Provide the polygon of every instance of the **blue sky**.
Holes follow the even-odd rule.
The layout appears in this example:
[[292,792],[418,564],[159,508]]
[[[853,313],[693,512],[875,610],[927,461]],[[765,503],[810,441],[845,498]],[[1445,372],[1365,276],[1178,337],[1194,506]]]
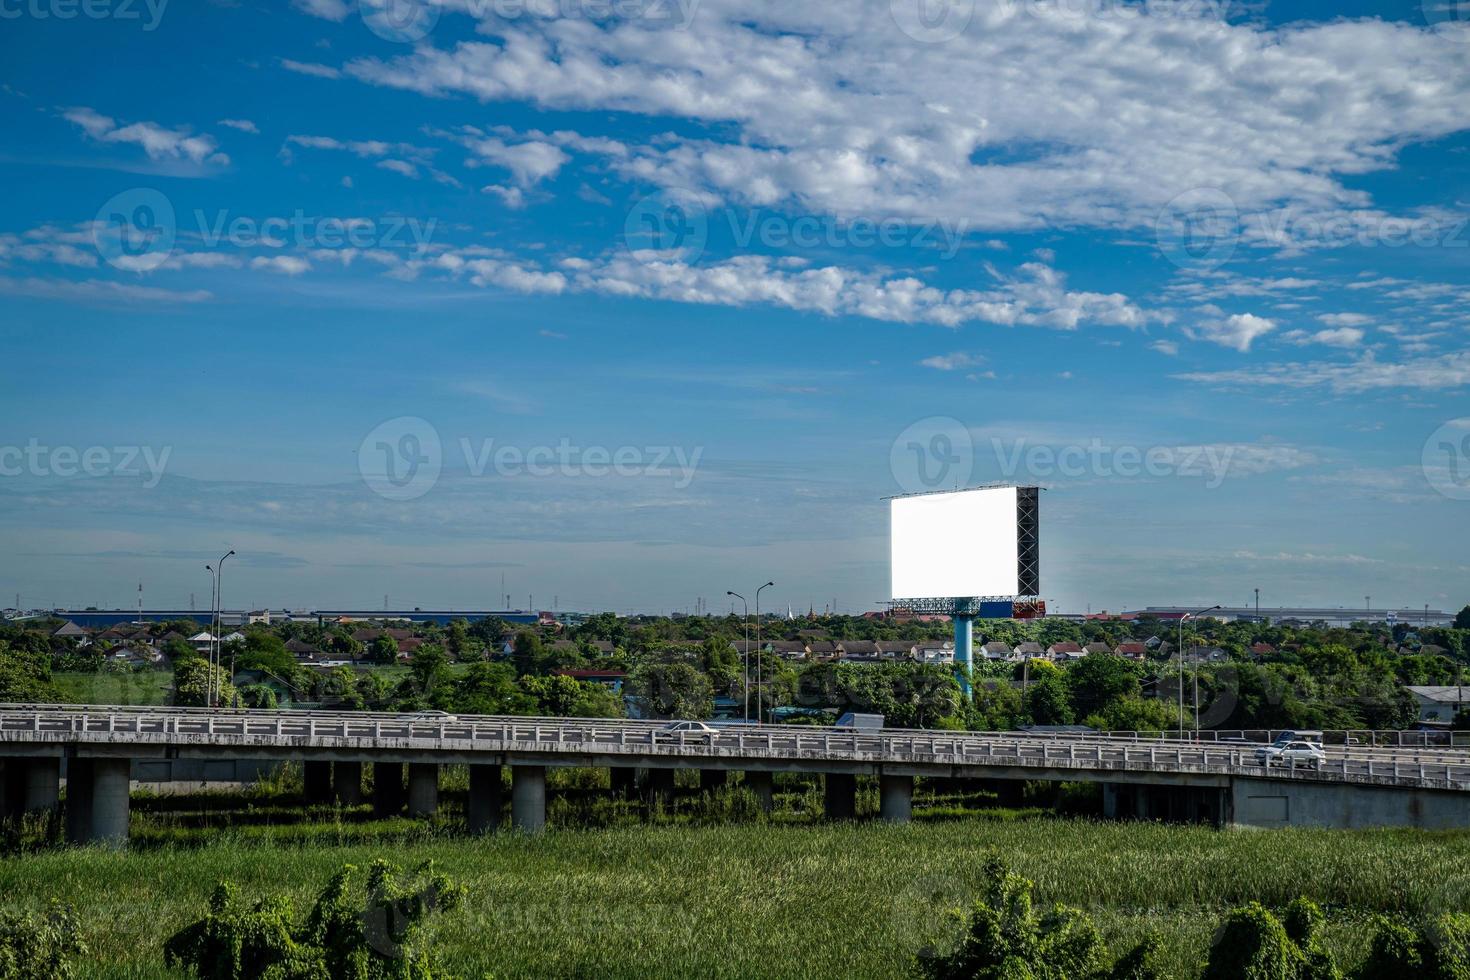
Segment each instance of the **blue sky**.
[[515,606],[672,611],[774,579],[773,607],[872,609],[887,595],[886,494],[993,480],[1044,484],[1044,595],[1065,610],[1182,602],[1361,603],[1457,607],[1470,599],[1465,527],[1470,485],[1470,6],[1452,1],[1321,4],[1065,0],[881,0],[819,5],[701,0],[213,3],[31,0],[0,4],[4,201],[0,206],[0,603],[125,605],[208,603],[207,559],[235,547],[229,604],[497,606],[503,576]]

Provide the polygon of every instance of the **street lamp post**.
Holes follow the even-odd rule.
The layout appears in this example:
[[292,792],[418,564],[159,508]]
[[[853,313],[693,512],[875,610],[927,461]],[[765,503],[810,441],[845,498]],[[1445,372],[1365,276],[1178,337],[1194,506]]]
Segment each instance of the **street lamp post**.
[[750,640],[749,605],[744,596],[732,591],[727,591],[727,595],[741,599],[744,606],[743,620],[744,628],[743,671],[743,686],[742,690],[743,710],[744,721],[749,722],[749,706],[748,702],[749,686],[749,664]]
[[757,677],[756,681],[757,693],[757,721],[763,723],[763,713],[762,666],[760,636],[760,629],[761,625],[759,599],[761,591],[768,587],[772,587],[774,583],[769,581],[757,589],[755,595],[755,622],[757,654]]
[[210,615],[207,635],[209,636],[208,659],[212,669],[213,650],[218,590],[218,582],[215,570],[212,565],[206,564],[206,569],[211,575],[211,590]]
[[210,706],[217,706],[222,689],[218,678],[220,655],[219,631],[222,618],[222,571],[224,561],[236,553],[233,549],[222,556],[216,566],[216,605],[212,644],[214,652],[210,682]]
[[[1192,613],[1188,613],[1182,616],[1179,622],[1178,634],[1179,676],[1179,727],[1180,739],[1183,740],[1184,732],[1184,707],[1183,703],[1184,683],[1184,660],[1183,629],[1185,621],[1211,611],[1217,610],[1221,608],[1219,604]],[[1194,673],[1194,702],[1196,734],[1197,739],[1199,726],[1198,695],[1198,672],[1197,664]]]

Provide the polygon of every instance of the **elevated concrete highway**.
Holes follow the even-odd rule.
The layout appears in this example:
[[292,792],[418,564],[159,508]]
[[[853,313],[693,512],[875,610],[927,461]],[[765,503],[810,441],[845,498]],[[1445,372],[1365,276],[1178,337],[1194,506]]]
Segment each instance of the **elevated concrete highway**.
[[837,818],[853,816],[856,776],[878,776],[881,817],[908,820],[915,776],[955,779],[1085,781],[1104,783],[1105,810],[1109,815],[1205,820],[1221,825],[1470,826],[1470,751],[1380,744],[1333,746],[1321,768],[1256,765],[1253,745],[1114,736],[885,730],[878,732],[791,726],[731,726],[712,733],[669,732],[659,723],[613,720],[465,716],[454,718],[361,713],[0,705],[0,758],[5,759],[5,808],[9,813],[58,806],[61,760],[68,766],[67,830],[73,841],[126,839],[128,767],[135,759],[289,759],[303,764],[308,798],[356,803],[362,799],[362,765],[374,765],[374,804],[382,811],[428,815],[437,807],[439,766],[456,763],[470,766],[469,825],[476,832],[495,828],[501,815],[501,766],[511,766],[511,824],[520,830],[537,831],[545,824],[546,767],[610,767],[614,786],[626,786],[634,769],[647,770],[654,794],[671,795],[674,769],[700,769],[703,785],[716,786],[738,771],[763,803],[769,806],[772,772],[809,772],[825,776],[827,814]]

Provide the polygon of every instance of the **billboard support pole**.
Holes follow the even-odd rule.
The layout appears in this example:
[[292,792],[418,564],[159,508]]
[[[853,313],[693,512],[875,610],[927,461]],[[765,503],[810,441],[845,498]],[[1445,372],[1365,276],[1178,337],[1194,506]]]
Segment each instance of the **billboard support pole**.
[[957,675],[964,697],[968,700],[972,698],[972,687],[971,683],[972,667],[973,616],[969,614],[955,614],[954,619],[954,658],[957,670]]

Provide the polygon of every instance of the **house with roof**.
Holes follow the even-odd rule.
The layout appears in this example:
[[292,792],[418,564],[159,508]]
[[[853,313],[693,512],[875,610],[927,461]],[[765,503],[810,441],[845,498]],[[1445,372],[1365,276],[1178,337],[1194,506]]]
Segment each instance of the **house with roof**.
[[1063,641],[1050,645],[1045,652],[1047,657],[1053,660],[1063,661],[1081,659],[1085,654],[1082,647],[1073,641]]
[[1276,649],[1272,644],[1259,641],[1251,645],[1250,652],[1256,656],[1266,656],[1276,653]]
[[835,641],[827,640],[809,640],[806,644],[807,654],[810,659],[827,660],[835,659],[839,656],[841,651],[839,646]]
[[1126,641],[1119,644],[1115,651],[1117,655],[1133,660],[1144,660],[1147,654],[1148,649],[1145,643],[1137,641]]
[[764,643],[764,652],[774,654],[790,660],[803,659],[808,655],[807,645],[801,641],[771,640]]
[[990,641],[981,646],[981,659],[997,662],[1011,660],[1015,654],[1010,644],[1001,641]]
[[844,661],[857,662],[876,662],[881,659],[877,642],[869,640],[846,640],[838,643],[839,655]]
[[916,645],[909,641],[889,641],[883,640],[875,643],[879,659],[886,661],[910,660],[915,658],[916,652]]
[[621,694],[627,676],[626,672],[614,670],[584,669],[559,669],[552,671],[554,675],[566,676],[579,681],[598,684],[617,694]]
[[940,644],[929,641],[918,645],[916,649],[916,657],[920,663],[929,664],[948,664],[954,662],[954,645],[951,640]]
[[1114,650],[1107,642],[1095,641],[1087,644],[1083,647],[1083,653],[1087,655],[1108,654],[1113,654]]
[[213,635],[207,631],[202,631],[188,638],[187,642],[198,652],[203,653],[210,649],[215,639]]
[[1045,657],[1046,653],[1039,643],[1035,641],[1024,641],[1016,646],[1014,654],[1017,658],[1024,659],[1033,659]]
[[1407,686],[1406,688],[1413,696],[1419,708],[1420,721],[1443,722],[1452,722],[1459,711],[1470,704],[1470,686]]
[[91,641],[87,631],[68,619],[59,627],[51,633],[51,638],[77,642],[81,646],[87,646]]
[[299,638],[293,638],[285,642],[285,650],[294,656],[298,661],[307,662],[323,659],[323,652],[315,646]]

